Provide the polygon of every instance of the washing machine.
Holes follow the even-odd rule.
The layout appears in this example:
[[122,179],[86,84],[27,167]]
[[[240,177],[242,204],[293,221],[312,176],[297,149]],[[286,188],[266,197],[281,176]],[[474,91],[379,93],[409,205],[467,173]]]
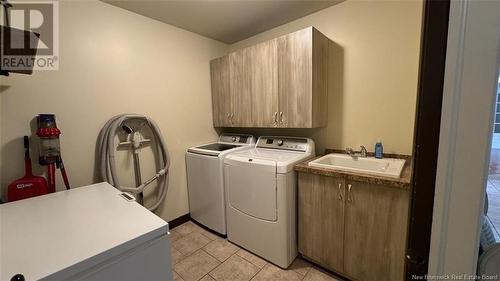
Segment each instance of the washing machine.
[[315,156],[313,140],[307,138],[277,137],[259,137],[255,148],[233,153],[227,156],[224,161],[224,180],[226,189],[227,207],[227,234],[228,240],[283,268],[287,268],[297,255],[297,220],[296,216],[297,176],[293,169],[294,165],[307,159]]
[[190,214],[191,218],[208,228],[222,235],[226,235],[226,227],[225,196],[223,174],[223,170],[224,158],[232,153],[246,149],[255,147],[255,139],[252,135],[232,134],[221,134],[217,142],[192,147],[188,149],[186,155],[187,179]]

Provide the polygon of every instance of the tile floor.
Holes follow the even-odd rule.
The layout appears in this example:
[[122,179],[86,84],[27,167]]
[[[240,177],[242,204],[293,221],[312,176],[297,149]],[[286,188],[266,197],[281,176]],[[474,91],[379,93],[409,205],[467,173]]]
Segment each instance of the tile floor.
[[174,280],[183,281],[193,281],[200,280],[205,281],[246,280],[261,281],[270,280],[277,281],[281,280],[286,281],[297,281],[301,280],[308,281],[329,281],[342,280],[338,277],[335,277],[328,273],[314,266],[301,258],[297,258],[292,264],[288,270],[284,270],[276,266],[216,235],[206,230],[191,221],[183,224],[171,230],[171,236],[172,247],[171,251],[174,274]]
[[488,179],[487,186],[488,201],[489,201],[487,217],[491,222],[495,229],[496,233],[497,240],[500,240],[500,173],[495,175],[490,175]]

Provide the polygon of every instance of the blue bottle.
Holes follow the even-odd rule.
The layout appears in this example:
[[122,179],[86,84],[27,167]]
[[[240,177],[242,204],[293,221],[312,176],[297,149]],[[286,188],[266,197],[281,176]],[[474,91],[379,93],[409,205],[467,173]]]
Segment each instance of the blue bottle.
[[375,145],[375,158],[381,159],[382,157],[383,159],[383,146],[381,140],[379,139]]

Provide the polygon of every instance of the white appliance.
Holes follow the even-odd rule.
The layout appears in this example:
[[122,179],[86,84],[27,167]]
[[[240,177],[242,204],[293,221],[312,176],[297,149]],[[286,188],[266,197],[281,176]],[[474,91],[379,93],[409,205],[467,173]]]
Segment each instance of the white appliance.
[[191,218],[205,226],[223,235],[226,235],[226,224],[225,201],[223,170],[224,158],[231,153],[253,147],[255,143],[254,137],[250,135],[222,134],[217,142],[189,148],[186,154],[186,158],[190,214]]
[[0,267],[0,280],[10,280],[15,274],[22,274],[26,280],[173,280],[171,267],[170,246],[167,223],[130,198],[123,197],[123,193],[106,183],[92,185],[0,205],[0,243],[1,248]]
[[294,165],[314,156],[314,143],[311,139],[303,138],[279,137],[260,137],[255,148],[230,154],[225,160],[225,166],[224,170],[227,202],[227,232],[228,240],[258,255],[283,268],[287,268],[297,255],[296,201],[297,193],[297,176],[293,169]]

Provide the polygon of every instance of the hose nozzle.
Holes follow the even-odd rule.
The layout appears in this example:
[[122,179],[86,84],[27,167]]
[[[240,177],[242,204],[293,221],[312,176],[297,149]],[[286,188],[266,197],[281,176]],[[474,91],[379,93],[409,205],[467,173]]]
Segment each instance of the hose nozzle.
[[123,126],[122,124],[122,129],[128,134],[132,134],[134,132],[131,127],[125,124]]

